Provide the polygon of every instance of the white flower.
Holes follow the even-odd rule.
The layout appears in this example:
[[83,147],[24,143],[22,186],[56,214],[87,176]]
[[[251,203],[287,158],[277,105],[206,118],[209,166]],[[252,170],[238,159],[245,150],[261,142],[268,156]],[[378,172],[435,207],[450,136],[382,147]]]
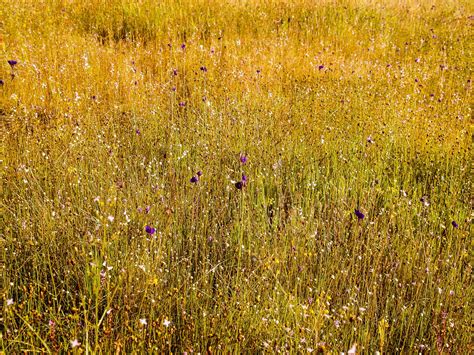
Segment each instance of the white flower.
[[163,322],[163,325],[166,327],[170,327],[168,326],[172,323],[167,319],[166,318]]
[[70,341],[71,347],[72,348],[74,348],[80,346],[80,342],[76,339]]
[[146,324],[147,326],[147,322],[146,318],[141,319],[139,320],[141,325],[145,326]]
[[114,216],[110,215],[109,217],[108,215],[108,220],[111,222],[115,221],[114,220]]
[[356,354],[356,348],[357,344],[354,344],[348,351],[348,355],[352,355],[351,354],[353,355]]
[[14,303],[13,299],[7,299],[7,306],[10,306],[14,304]]

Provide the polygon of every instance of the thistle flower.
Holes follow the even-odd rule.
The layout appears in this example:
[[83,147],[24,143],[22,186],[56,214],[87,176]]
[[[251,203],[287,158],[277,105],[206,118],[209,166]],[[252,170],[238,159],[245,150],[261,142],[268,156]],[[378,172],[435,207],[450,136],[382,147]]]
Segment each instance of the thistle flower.
[[457,222],[453,220],[452,222],[452,226],[455,228],[458,228],[459,226]]
[[359,220],[361,220],[365,218],[365,216],[359,209],[355,209],[354,212],[358,219]]
[[198,176],[193,176],[190,180],[191,183],[197,183],[199,180]]
[[207,67],[203,66],[201,66],[200,69],[201,71],[206,72],[207,72]]
[[203,175],[202,171],[198,171],[197,174],[198,177],[201,177]]
[[247,162],[248,158],[245,154],[241,154],[240,157],[240,161],[243,165],[244,164]]
[[145,229],[146,233],[150,234],[148,235],[153,235],[155,233],[156,229],[148,225],[146,225]]
[[185,107],[186,106],[186,102],[182,101],[184,102],[179,102],[179,106],[181,107]]
[[19,63],[15,60],[8,60],[8,64],[11,66],[12,70],[16,64],[17,64]]
[[184,42],[181,46],[181,49],[184,50],[185,50],[186,46],[186,45]]

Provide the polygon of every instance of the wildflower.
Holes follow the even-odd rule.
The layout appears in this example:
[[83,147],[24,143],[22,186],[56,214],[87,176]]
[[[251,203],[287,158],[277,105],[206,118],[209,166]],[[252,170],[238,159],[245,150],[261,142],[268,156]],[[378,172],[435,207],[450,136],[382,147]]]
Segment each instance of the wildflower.
[[153,235],[155,233],[156,229],[148,225],[145,228],[146,233],[147,233],[151,235]]
[[353,344],[353,346],[349,349],[347,353],[349,354],[347,355],[352,355],[356,354],[356,350],[357,344]]
[[416,58],[415,61],[416,63],[420,63],[420,58]]
[[240,157],[240,161],[243,165],[244,164],[247,162],[248,158],[245,154],[241,154]]
[[48,323],[49,327],[54,327],[56,323],[52,320],[48,320],[50,321]]
[[76,339],[70,341],[71,347],[72,348],[74,348],[80,346],[81,343]]
[[166,318],[163,322],[163,325],[166,327],[170,327],[168,326],[172,323],[167,319]]
[[240,190],[242,189],[244,185],[242,181],[239,181],[235,183],[235,187]]
[[459,226],[456,221],[453,220],[452,223],[451,223],[454,228],[458,228]]
[[370,135],[367,139],[367,143],[373,144],[374,143],[375,143],[371,136]]
[[177,69],[173,69],[172,71],[174,76],[177,76],[178,74],[178,73]]
[[140,135],[141,133],[142,132],[138,129],[135,130],[137,131],[135,131],[137,135]]
[[14,303],[13,299],[7,299],[7,306],[10,306],[14,304]]
[[18,62],[15,60],[8,60],[8,64],[11,66],[12,70],[14,67]]
[[156,229],[148,225],[146,225],[145,229],[146,233],[150,234],[148,235],[153,235],[155,233]]
[[109,215],[107,219],[110,221],[108,222],[113,222],[114,220],[114,216],[110,215]]
[[365,216],[359,209],[355,209],[354,212],[358,219],[361,220],[365,218]]
[[184,102],[180,102],[179,105],[181,107],[185,107],[186,106],[186,102],[182,101]]
[[4,82],[1,78],[0,80],[0,86],[3,86],[4,84]]
[[186,46],[186,45],[184,42],[181,46],[181,49],[184,50],[185,50]]
[[256,71],[257,74],[260,74],[261,72],[260,68],[259,70],[258,68]]
[[151,208],[151,206],[146,206],[145,211],[146,214],[148,214]]
[[198,177],[201,177],[203,175],[202,171],[198,171],[197,174]]
[[207,72],[207,67],[203,66],[201,66],[200,69],[201,71],[206,72]]
[[242,174],[242,180],[241,180],[244,185],[244,187],[247,183],[248,179],[246,175],[244,174]]
[[423,196],[420,200],[420,203],[421,201],[424,205],[425,206],[429,206],[429,204],[427,196]]
[[197,183],[199,180],[198,176],[193,176],[190,180],[191,183]]
[[147,325],[147,321],[146,318],[141,319],[139,320],[140,324],[144,326]]

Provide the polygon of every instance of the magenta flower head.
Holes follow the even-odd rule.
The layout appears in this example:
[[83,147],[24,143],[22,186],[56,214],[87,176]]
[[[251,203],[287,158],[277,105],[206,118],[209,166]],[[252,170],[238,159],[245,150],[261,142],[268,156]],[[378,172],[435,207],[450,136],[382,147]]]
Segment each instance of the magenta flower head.
[[179,106],[181,107],[185,107],[186,106],[186,102],[182,101],[184,102],[179,102]]
[[201,71],[206,72],[207,72],[207,67],[203,66],[201,66],[200,69]]
[[459,226],[456,221],[453,220],[452,222],[452,226],[455,228],[458,228]]
[[145,230],[147,234],[152,235],[155,233],[156,229],[148,225],[146,225]]
[[19,63],[15,60],[8,60],[8,63],[12,68],[17,64]]
[[247,184],[248,180],[247,176],[244,174],[242,174],[242,180],[241,180],[244,186]]
[[235,187],[240,190],[242,190],[242,189],[244,185],[245,184],[241,181],[239,181],[235,183]]
[[243,165],[244,164],[247,162],[248,158],[245,154],[241,154],[240,157],[240,161]]
[[186,45],[184,42],[181,46],[181,49],[184,50],[185,50],[186,46]]
[[197,174],[198,177],[201,177],[203,175],[202,171],[198,171]]
[[190,180],[191,183],[195,183],[196,184],[199,180],[198,176],[193,176]]
[[358,219],[359,220],[361,220],[365,218],[365,216],[359,209],[355,209],[354,212]]
[[178,74],[178,73],[177,69],[173,69],[172,71],[174,76],[177,76]]

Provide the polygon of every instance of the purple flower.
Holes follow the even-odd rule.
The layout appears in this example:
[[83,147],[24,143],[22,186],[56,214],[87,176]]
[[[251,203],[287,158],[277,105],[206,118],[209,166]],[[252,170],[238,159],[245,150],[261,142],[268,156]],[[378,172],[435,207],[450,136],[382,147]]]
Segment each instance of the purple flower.
[[0,80],[0,86],[3,86],[4,84],[4,82],[1,78]]
[[181,46],[181,49],[184,50],[185,50],[186,46],[186,45],[184,42]]
[[197,183],[199,180],[198,176],[193,176],[190,180],[191,183]]
[[248,179],[246,175],[244,174],[242,174],[242,180],[241,180],[244,185],[244,187],[247,183]]
[[135,130],[137,131],[135,131],[137,135],[140,135],[141,133],[142,132],[138,129]]
[[15,60],[8,60],[8,64],[13,68],[18,62]]
[[260,74],[261,72],[260,68],[259,70],[258,68],[256,71],[257,74]]
[[202,171],[198,171],[197,174],[198,177],[201,177],[203,175]]
[[319,70],[323,70],[325,68],[324,65],[319,65],[318,68]]
[[200,69],[201,71],[206,72],[207,72],[207,68],[205,66],[201,66]]
[[244,164],[246,163],[248,159],[246,155],[245,154],[241,154],[240,157],[240,161],[243,165]]
[[365,218],[365,216],[359,209],[355,209],[354,212],[358,219],[361,220]]
[[179,102],[179,106],[181,107],[185,107],[186,106],[186,102],[182,101],[184,102]]
[[146,233],[150,234],[148,235],[153,235],[155,233],[156,229],[148,225],[146,225],[145,229]]
[[235,183],[235,187],[240,190],[242,189],[244,185],[242,181],[239,181]]
[[148,214],[151,208],[151,206],[146,206],[145,211],[146,214]]
[[173,69],[173,71],[172,69],[173,75],[177,76],[178,74],[178,73],[177,69]]
[[453,220],[452,222],[452,226],[455,228],[458,228],[459,226],[456,221]]
[[171,89],[174,93],[176,91],[176,87],[172,87],[173,88]]

